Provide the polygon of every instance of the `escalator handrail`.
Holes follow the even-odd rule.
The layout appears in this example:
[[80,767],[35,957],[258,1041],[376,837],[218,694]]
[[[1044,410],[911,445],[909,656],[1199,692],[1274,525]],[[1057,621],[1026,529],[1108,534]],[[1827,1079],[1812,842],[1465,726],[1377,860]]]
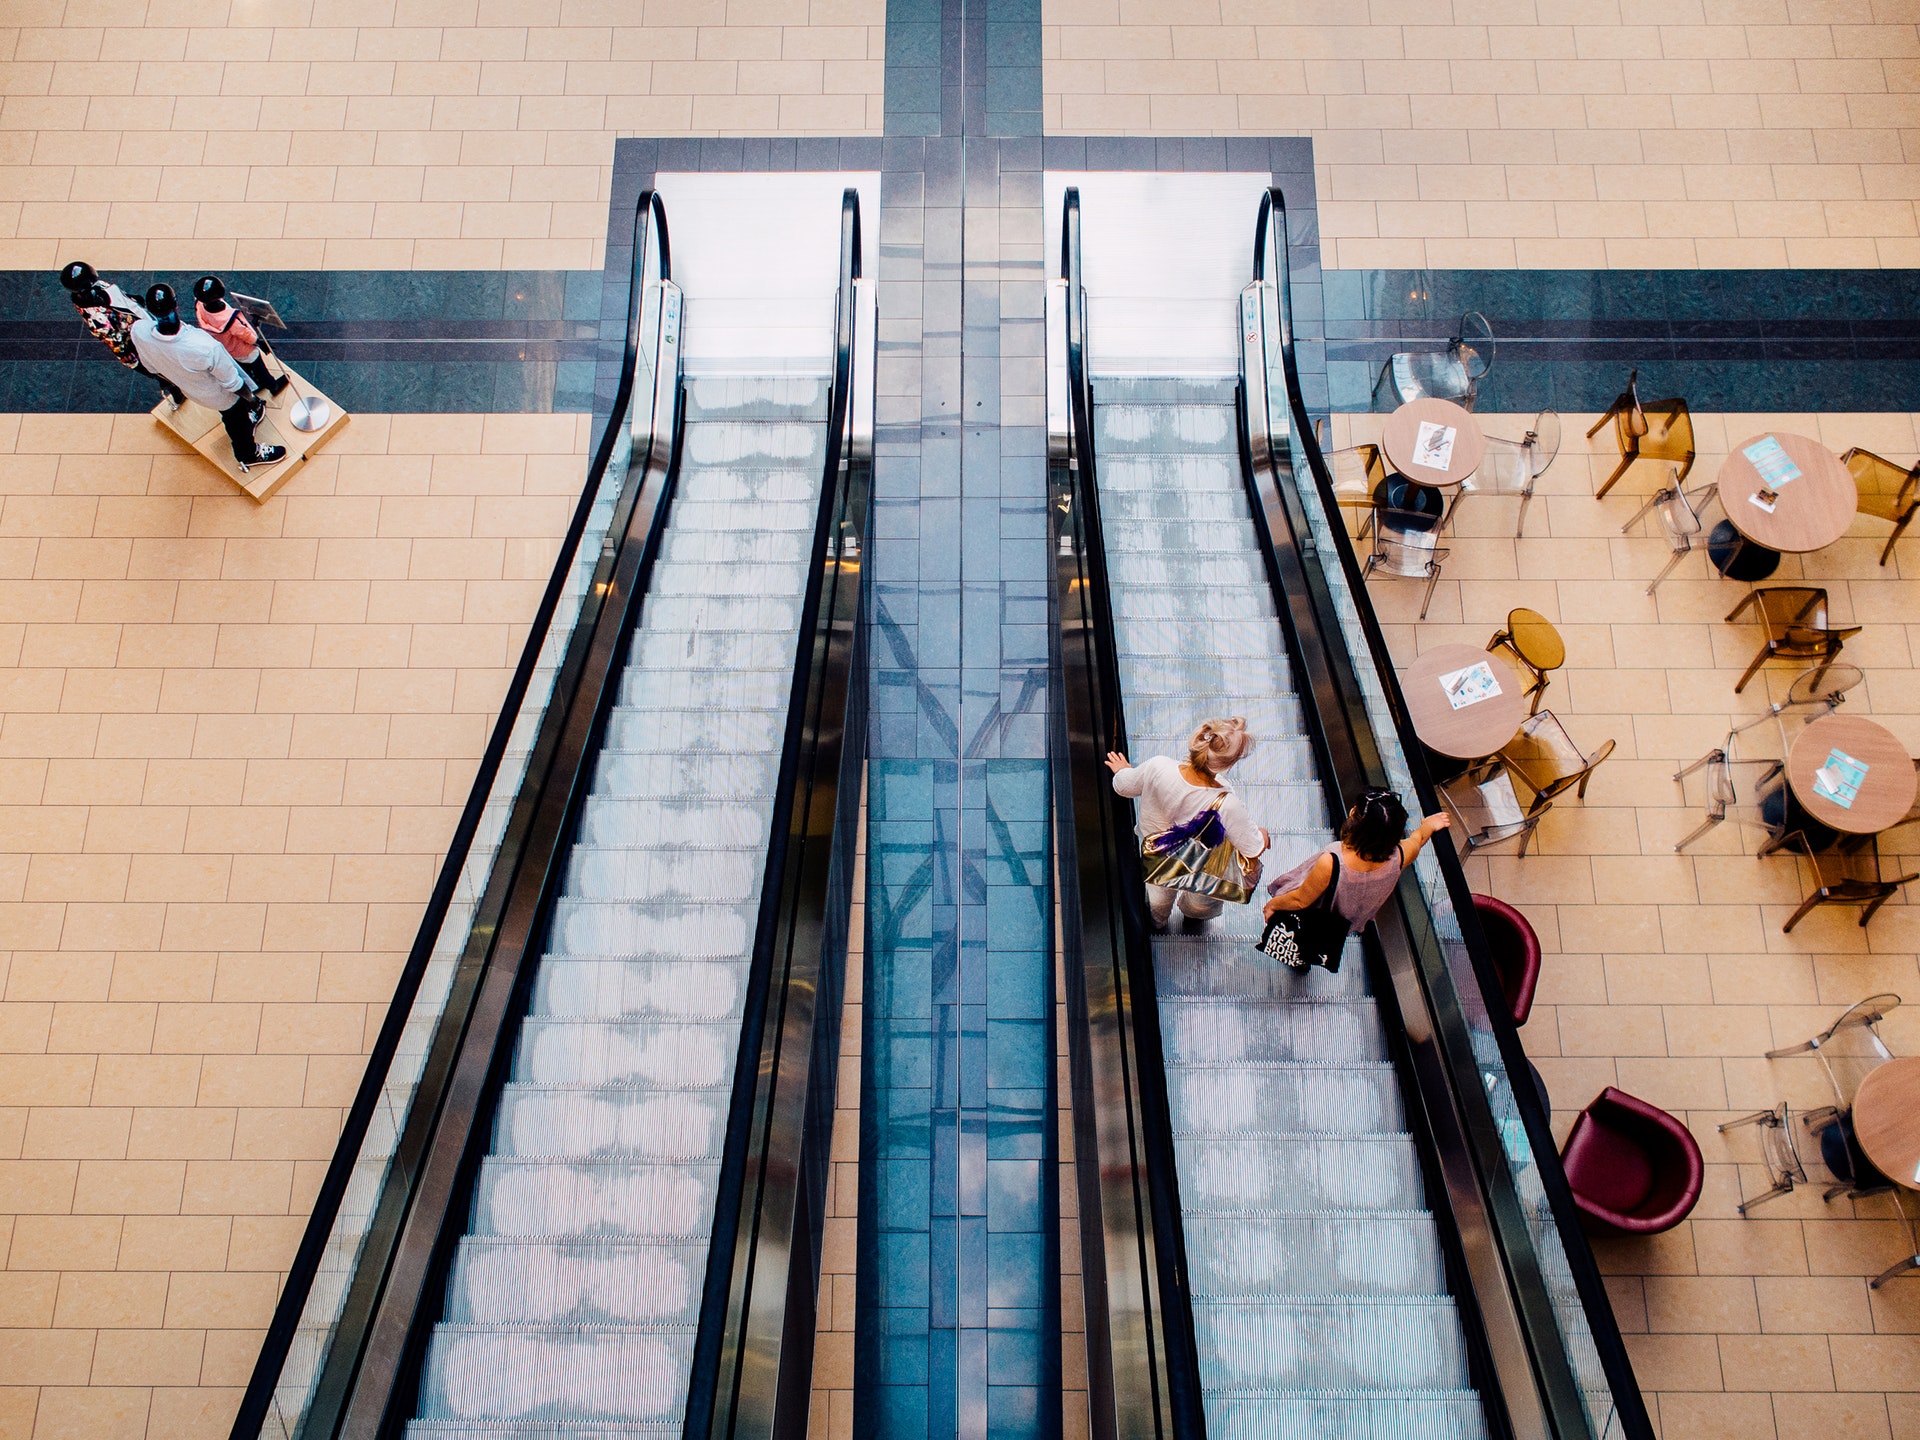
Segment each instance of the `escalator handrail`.
[[[1363,569],[1342,523],[1332,475],[1316,439],[1300,383],[1291,312],[1289,244],[1284,193],[1275,185],[1263,194],[1255,225],[1253,280],[1265,281],[1270,241],[1279,300],[1280,347],[1295,445],[1305,458],[1319,503],[1329,518],[1338,561],[1354,605],[1393,728],[1424,813],[1438,813],[1442,806],[1410,717],[1392,654],[1371,604],[1358,600],[1367,594]],[[1518,1083],[1509,1086],[1524,1126],[1622,1426],[1629,1440],[1652,1440],[1652,1427],[1614,1312],[1559,1160],[1549,1117],[1531,1085]],[[1450,834],[1436,837],[1432,849],[1444,881],[1508,1077],[1526,1077],[1530,1072],[1525,1050],[1505,1008],[1499,978],[1472,900],[1472,893]],[[1470,1037],[1455,1036],[1450,1047],[1459,1053],[1471,1050]]]
[[[1079,509],[1093,652],[1094,702],[1105,725],[1093,754],[1071,756],[1072,765],[1088,767],[1106,810],[1101,818],[1114,841],[1106,887],[1117,898],[1121,932],[1115,964],[1122,973],[1121,1058],[1132,1094],[1128,1128],[1133,1131],[1132,1184],[1136,1214],[1138,1281],[1148,1354],[1135,1358],[1152,1385],[1153,1431],[1162,1440],[1203,1440],[1206,1431],[1170,1116],[1165,1086],[1150,926],[1130,801],[1113,791],[1104,763],[1104,749],[1126,753],[1127,737],[1108,564],[1100,508],[1091,380],[1087,352],[1087,302],[1082,265],[1080,200],[1077,187],[1068,187],[1063,201],[1061,277],[1066,283],[1066,339],[1075,499]],[[1123,1157],[1084,1157],[1102,1167]],[[1075,854],[1080,865],[1099,862]],[[1115,1366],[1130,1362],[1116,1354]]]
[[[609,415],[535,613],[437,878],[329,1162],[230,1432],[232,1440],[256,1440],[263,1426],[342,1203],[417,996],[451,906],[550,629],[575,564],[576,554],[607,470],[617,450],[637,371],[648,254],[656,256],[657,282],[671,279],[667,220],[660,197],[651,188],[638,196],[633,223],[634,249],[621,365]],[[495,868],[506,853],[504,840]]]
[[[801,1211],[798,1190],[806,1181],[803,1153],[811,1087],[836,1081],[832,1071],[795,1077],[792,1047],[811,1042],[822,1024],[838,1035],[838,984],[827,974],[824,935],[806,956],[800,931],[829,913],[835,897],[816,842],[821,817],[814,812],[816,798],[843,775],[848,716],[831,711],[835,693],[845,706],[858,641],[834,647],[831,631],[858,625],[858,600],[851,617],[840,611],[845,580],[851,571],[857,595],[865,501],[849,495],[855,478],[847,462],[865,460],[848,442],[855,382],[856,283],[862,278],[859,194],[849,186],[842,196],[840,262],[825,453],[750,971],[683,1433],[687,1440],[794,1433],[805,1429],[807,1394],[791,1386],[798,1357],[779,1354],[780,1342],[789,1332],[785,1307],[797,1283],[811,1287],[817,1279],[817,1251],[798,1252],[792,1242]],[[772,1287],[759,1281],[763,1264],[790,1265],[798,1253],[812,1256],[813,1275],[780,1273]],[[810,1346],[814,1328],[809,1315],[799,1342]]]

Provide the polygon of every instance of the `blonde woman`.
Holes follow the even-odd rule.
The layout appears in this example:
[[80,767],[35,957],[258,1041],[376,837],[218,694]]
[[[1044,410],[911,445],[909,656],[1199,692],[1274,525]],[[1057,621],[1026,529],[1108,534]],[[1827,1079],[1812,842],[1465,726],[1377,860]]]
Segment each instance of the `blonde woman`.
[[[1221,779],[1248,751],[1252,741],[1243,718],[1205,720],[1189,739],[1187,760],[1181,762],[1159,755],[1136,767],[1122,754],[1110,751],[1106,760],[1115,793],[1138,801],[1139,834],[1147,837],[1192,821],[1216,803],[1225,834],[1246,863],[1248,885],[1258,883],[1259,861],[1271,842],[1267,831],[1253,824],[1244,804]],[[1155,929],[1165,929],[1176,903],[1184,916],[1196,921],[1216,917],[1223,907],[1220,899],[1150,883],[1145,889]]]

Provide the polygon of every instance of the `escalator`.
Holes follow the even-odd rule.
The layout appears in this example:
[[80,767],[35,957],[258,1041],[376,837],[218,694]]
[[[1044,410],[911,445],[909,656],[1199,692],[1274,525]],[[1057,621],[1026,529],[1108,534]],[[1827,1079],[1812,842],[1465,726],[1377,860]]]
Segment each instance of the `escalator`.
[[[1227,780],[1273,837],[1268,878],[1315,853],[1361,788],[1383,783],[1436,810],[1306,421],[1292,341],[1282,198],[1259,197],[1254,282],[1216,296],[1238,334],[1238,374],[1179,353],[1156,364],[1139,332],[1167,325],[1171,349],[1193,351],[1193,310],[1159,297],[1194,290],[1180,274],[1129,282],[1145,302],[1089,304],[1079,189],[1066,189],[1048,321],[1059,711],[1055,744],[1075,1125],[1082,1162],[1081,1220],[1094,1436],[1425,1438],[1650,1436],[1651,1431],[1600,1281],[1577,1225],[1538,1097],[1507,1079],[1526,1072],[1516,1036],[1479,1001],[1486,958],[1455,857],[1442,839],[1335,972],[1293,973],[1257,955],[1258,904],[1154,934],[1145,910],[1131,804],[1111,794],[1104,752],[1180,755],[1200,719],[1242,715],[1258,742]],[[1204,235],[1204,205],[1153,197]],[[1131,262],[1147,260],[1137,233],[1123,241]],[[1140,194],[1107,213],[1141,214]]]
[[858,194],[847,188],[838,211],[840,273],[817,278],[832,300],[833,334],[820,362],[705,362],[686,369],[709,307],[672,281],[663,201],[644,192],[636,211],[627,352],[608,428],[514,687],[234,1429],[234,1437],[353,1436],[448,1440],[785,1434],[804,1431],[865,719],[862,566],[872,419],[873,287],[861,277]]

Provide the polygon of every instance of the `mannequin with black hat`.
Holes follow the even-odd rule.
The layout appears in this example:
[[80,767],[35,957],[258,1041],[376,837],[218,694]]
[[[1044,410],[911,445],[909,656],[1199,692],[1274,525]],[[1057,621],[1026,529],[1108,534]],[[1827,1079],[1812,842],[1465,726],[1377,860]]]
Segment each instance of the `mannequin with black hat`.
[[78,297],[97,286],[105,292],[111,306],[130,311],[138,318],[145,318],[148,312],[139,301],[129,296],[114,283],[101,277],[90,263],[76,260],[64,266],[60,273],[61,284],[71,295]]
[[243,471],[254,465],[271,465],[285,458],[286,448],[275,445],[257,446],[253,428],[264,412],[264,404],[254,398],[252,386],[221,343],[201,329],[181,322],[173,289],[162,283],[150,287],[144,301],[149,316],[134,323],[130,334],[143,365],[178,386],[189,399],[219,414],[232,445],[234,457]]
[[117,285],[97,277],[89,284],[69,284],[69,275],[78,280],[94,273],[94,268],[80,260],[60,272],[60,282],[66,286],[88,334],[108,348],[121,365],[156,382],[177,410],[183,398],[178,385],[162,374],[155,374],[140,363],[140,352],[132,346],[132,326],[146,318],[146,306],[128,298]]
[[259,388],[276,397],[291,383],[285,375],[274,376],[263,357],[271,351],[247,315],[229,302],[225,285],[219,277],[206,274],[194,284],[198,325],[219,342]]

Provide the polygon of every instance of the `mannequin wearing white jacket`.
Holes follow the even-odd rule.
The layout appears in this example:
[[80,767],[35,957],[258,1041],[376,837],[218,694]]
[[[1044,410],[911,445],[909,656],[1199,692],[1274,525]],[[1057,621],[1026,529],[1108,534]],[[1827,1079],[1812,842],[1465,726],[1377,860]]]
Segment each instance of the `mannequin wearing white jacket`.
[[181,323],[172,289],[164,285],[155,285],[147,292],[146,307],[150,315],[134,324],[130,335],[144,365],[179,387],[190,399],[219,413],[241,467],[276,463],[286,455],[284,446],[257,446],[253,430],[263,408],[254,400],[252,386],[223,346],[199,328]]

